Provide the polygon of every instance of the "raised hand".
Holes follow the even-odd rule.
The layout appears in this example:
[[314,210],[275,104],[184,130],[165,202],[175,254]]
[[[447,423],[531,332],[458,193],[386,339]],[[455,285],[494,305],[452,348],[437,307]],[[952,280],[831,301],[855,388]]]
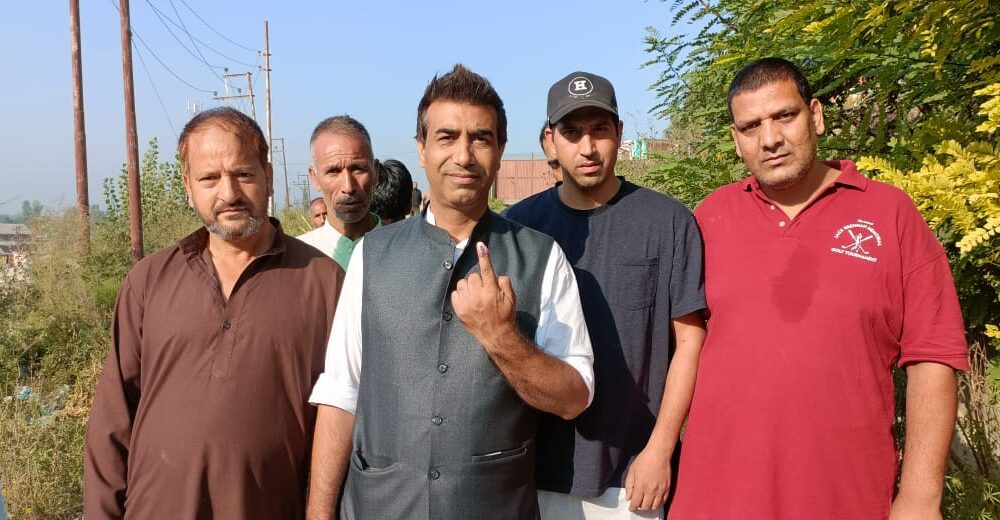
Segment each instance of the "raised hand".
[[475,244],[478,257],[480,272],[469,274],[467,278],[459,281],[451,296],[452,305],[456,314],[468,331],[488,349],[497,343],[489,340],[515,331],[516,298],[509,277],[496,275],[486,245],[480,241]]

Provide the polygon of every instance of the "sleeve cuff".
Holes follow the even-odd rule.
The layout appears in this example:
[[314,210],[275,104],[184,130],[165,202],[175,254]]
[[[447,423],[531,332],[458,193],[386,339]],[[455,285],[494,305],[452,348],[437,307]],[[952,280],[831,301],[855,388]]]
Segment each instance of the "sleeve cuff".
[[570,365],[573,369],[577,371],[583,380],[588,390],[587,408],[591,405],[594,397],[594,376],[592,363],[588,358],[581,356],[569,356],[561,359],[563,361]]
[[967,355],[937,356],[929,355],[912,354],[901,357],[897,364],[899,368],[904,368],[909,365],[926,362],[939,363],[960,371],[968,371],[970,367]]
[[317,381],[308,400],[310,404],[317,405],[324,405],[337,407],[353,414],[356,413],[358,394],[357,389],[350,386],[339,383],[332,377],[323,372]]

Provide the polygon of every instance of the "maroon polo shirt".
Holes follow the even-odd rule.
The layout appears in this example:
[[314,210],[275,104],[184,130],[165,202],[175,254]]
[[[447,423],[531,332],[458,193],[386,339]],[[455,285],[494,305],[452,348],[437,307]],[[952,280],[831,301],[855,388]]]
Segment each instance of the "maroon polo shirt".
[[209,234],[203,227],[174,246],[145,258],[128,274],[120,291],[112,326],[112,343],[97,390],[87,430],[84,471],[84,512],[86,518],[267,519],[302,518],[315,409],[306,402],[312,386],[323,368],[325,348],[344,272],[323,254],[282,232],[279,225],[271,248],[247,267],[226,302],[205,249]]
[[767,198],[753,177],[716,190],[695,212],[704,240],[708,330],[683,446],[677,494],[670,511],[671,520],[710,519],[885,519],[888,515],[894,491],[897,458],[892,431],[894,408],[892,366],[935,361],[961,370],[968,367],[962,317],[945,253],[910,199],[899,189],[862,177],[851,160],[827,163],[841,171],[837,181],[792,220]]

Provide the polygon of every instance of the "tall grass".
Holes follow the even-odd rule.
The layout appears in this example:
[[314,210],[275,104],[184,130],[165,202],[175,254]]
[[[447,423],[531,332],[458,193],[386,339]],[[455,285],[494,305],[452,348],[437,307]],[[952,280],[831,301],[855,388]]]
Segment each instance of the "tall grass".
[[75,247],[75,213],[38,216],[29,223],[32,233],[30,263],[19,281],[8,280],[0,292],[0,313],[3,317],[0,327],[0,388],[5,396],[0,404],[0,476],[11,518],[74,518],[80,511],[83,437],[93,389],[107,345],[109,309],[96,304],[93,288],[84,274],[86,259],[79,256]]

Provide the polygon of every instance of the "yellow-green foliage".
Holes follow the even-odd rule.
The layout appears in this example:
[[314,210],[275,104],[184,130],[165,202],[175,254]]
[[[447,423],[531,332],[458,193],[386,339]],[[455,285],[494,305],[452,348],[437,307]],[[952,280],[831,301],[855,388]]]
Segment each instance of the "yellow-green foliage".
[[995,83],[976,92],[980,96],[990,96],[990,99],[983,104],[980,113],[986,117],[986,121],[977,127],[978,131],[989,133],[993,133],[1000,125],[1000,83]]
[[[978,141],[963,145],[950,139],[936,146],[933,153],[925,157],[919,170],[905,171],[895,168],[888,160],[866,156],[858,164],[863,169],[878,172],[880,179],[898,186],[911,195],[932,227],[938,230],[949,228],[959,255],[984,268],[997,263],[997,248],[1000,236],[1000,146],[994,141]],[[993,135],[1000,120],[1000,82],[976,91],[977,96],[988,97],[978,113],[987,121],[979,126],[979,131],[988,139]],[[980,274],[1000,295],[1000,281],[987,269]],[[988,325],[982,331],[990,337],[1000,337],[997,327]]]
[[859,166],[866,170],[879,172],[879,179],[900,187],[912,196],[933,228],[949,222],[961,234],[956,246],[962,255],[968,254],[978,247],[985,247],[998,230],[1000,222],[1000,197],[997,190],[1000,185],[1000,148],[987,143],[977,142],[964,146],[954,141],[946,141],[935,148],[935,155],[929,155],[923,161],[921,169],[912,172],[897,170],[887,160],[867,156],[859,161]]

